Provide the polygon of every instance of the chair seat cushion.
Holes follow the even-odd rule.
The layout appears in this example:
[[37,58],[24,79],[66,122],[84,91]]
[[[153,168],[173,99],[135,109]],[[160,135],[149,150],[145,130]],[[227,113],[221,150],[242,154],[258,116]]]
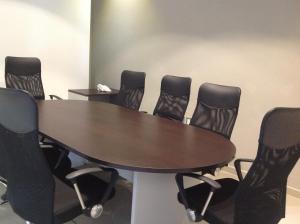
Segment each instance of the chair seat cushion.
[[[228,178],[216,180],[216,181],[221,184],[222,188],[216,191],[210,203],[204,219],[209,219],[213,221],[210,223],[230,223],[233,219],[233,214],[232,210],[234,205],[233,200],[233,196],[236,190],[240,183],[236,180]],[[191,187],[186,189],[185,189],[188,205],[189,203],[189,208],[195,211],[201,212],[208,197],[209,193],[211,189],[210,185],[206,184],[207,183],[203,183]],[[183,203],[180,194],[178,194],[178,199],[180,203]],[[221,213],[222,217],[218,218]],[[224,211],[224,206],[226,209]],[[222,212],[225,211],[225,214]]]
[[[56,186],[55,191],[54,212],[54,214],[59,221],[62,222],[66,222],[73,219],[74,218],[82,213],[82,211],[79,200],[75,191],[71,186],[67,185],[59,179],[56,177],[54,177]],[[83,195],[83,200],[87,202],[87,199],[85,195]]]
[[[73,219],[82,213],[82,211],[79,200],[75,191],[70,181],[60,179],[56,177],[55,178],[56,183],[55,198],[54,213],[58,220],[62,222],[66,222]],[[78,178],[77,179],[78,186],[82,195],[82,197],[87,207],[100,203],[106,189],[107,189],[108,183],[93,175],[85,175]],[[114,189],[109,198],[113,197],[115,193]]]
[[210,206],[209,207],[206,212],[204,218],[207,222],[217,224],[233,224],[234,222],[234,214],[235,207],[234,198],[233,196],[228,199],[217,204]]

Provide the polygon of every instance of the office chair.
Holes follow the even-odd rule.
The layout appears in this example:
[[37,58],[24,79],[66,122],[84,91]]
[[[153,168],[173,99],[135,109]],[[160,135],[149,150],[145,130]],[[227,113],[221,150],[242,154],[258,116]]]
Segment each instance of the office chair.
[[[36,100],[44,100],[45,96],[41,76],[41,63],[38,58],[20,57],[15,57],[7,56],[5,60],[5,79],[7,88],[19,89],[24,90],[32,94]],[[49,95],[51,99],[62,99],[55,95]]]
[[166,118],[168,119],[182,122],[189,102],[190,94],[191,78],[185,77],[179,77],[167,75],[163,77],[161,84],[161,90],[159,99],[154,110],[153,115]]
[[121,79],[121,85],[119,95],[118,93],[116,104],[123,107],[134,110],[139,110],[143,98],[145,86],[145,78],[146,74],[143,72],[138,72],[126,70],[122,72]]
[[[22,57],[13,57],[9,56],[5,58],[5,80],[7,88],[18,89],[24,90],[28,92],[37,100],[45,100],[45,96],[41,76],[41,62],[38,58]],[[59,173],[71,167],[71,161],[67,156],[68,152],[57,145],[50,141],[45,139],[44,137],[39,137],[41,138],[40,142],[41,142],[48,161],[52,169]],[[61,100],[61,98],[55,95],[50,95],[50,99],[56,99]]]
[[200,86],[198,94],[197,105],[191,120],[190,125],[201,128],[209,130],[217,133],[229,139],[230,139],[235,123],[238,113],[241,91],[239,87],[224,86],[208,83],[206,83]]
[[[279,222],[281,218],[285,217],[287,178],[300,157],[300,108],[276,108],[265,115],[261,125],[258,151],[255,160],[243,159],[239,159],[235,161],[235,166],[239,181],[230,178],[220,179],[215,181],[207,177],[191,173],[183,174],[177,174],[176,179],[179,189],[178,199],[185,207],[191,221],[197,222],[203,219],[210,223],[219,224],[251,224],[255,223],[274,224]],[[184,189],[183,177],[189,177],[197,179],[203,183]],[[241,162],[254,162],[244,179],[242,175]]]
[[[197,101],[197,105],[195,109],[191,120],[190,125],[193,126],[211,131],[221,135],[228,139],[230,139],[237,118],[239,106],[240,101],[241,89],[237,87],[227,86],[218,85],[209,83],[205,83],[200,86]],[[215,174],[219,172],[221,167],[215,167],[213,168],[208,168],[202,171],[202,174],[210,173],[211,174]]]
[[[52,175],[43,153],[40,148],[38,136],[38,111],[35,100],[29,95],[23,91],[11,89],[4,89],[0,88],[0,153],[3,158],[1,165],[4,169],[6,173],[7,185],[7,197],[14,212],[29,223],[40,224],[57,224],[69,221],[83,213],[95,218],[100,216],[105,202],[113,196],[114,192],[114,186],[118,177],[118,173],[114,169],[95,167],[88,169],[78,170],[67,175],[66,177],[69,182],[64,182]],[[111,181],[107,183],[90,174],[104,171],[111,173]]]

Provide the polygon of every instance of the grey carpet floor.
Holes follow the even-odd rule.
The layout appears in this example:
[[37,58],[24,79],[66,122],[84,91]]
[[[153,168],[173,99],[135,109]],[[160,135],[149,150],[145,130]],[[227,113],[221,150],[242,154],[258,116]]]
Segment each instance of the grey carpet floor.
[[[105,204],[104,208],[104,212],[100,218],[95,220],[82,215],[78,217],[73,221],[66,223],[69,224],[126,224],[130,224],[131,212],[132,190],[132,185],[126,181],[120,178],[116,187],[116,194],[114,198]],[[14,213],[8,203],[0,206],[0,224],[24,224],[25,222]],[[4,189],[0,187],[0,195],[2,195]]]

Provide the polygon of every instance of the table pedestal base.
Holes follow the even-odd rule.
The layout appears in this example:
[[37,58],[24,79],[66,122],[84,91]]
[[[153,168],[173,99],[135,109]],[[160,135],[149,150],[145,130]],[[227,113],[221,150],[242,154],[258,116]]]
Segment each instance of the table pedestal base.
[[135,172],[134,174],[132,207],[131,224],[181,224],[186,223],[186,216],[184,207],[177,201],[177,195],[178,191],[175,180],[175,174],[161,174],[145,173]]

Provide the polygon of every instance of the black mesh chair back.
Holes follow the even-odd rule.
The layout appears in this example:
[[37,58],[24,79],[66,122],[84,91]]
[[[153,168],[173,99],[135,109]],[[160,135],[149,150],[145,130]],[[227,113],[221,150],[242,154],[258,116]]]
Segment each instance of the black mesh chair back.
[[23,91],[11,89],[6,89],[0,88],[0,153],[3,160],[1,166],[4,166],[8,184],[7,189],[7,197],[14,211],[25,220],[29,220],[34,223],[53,224],[53,209],[55,184],[42,152],[39,147],[38,132],[38,114],[37,107],[33,98]]
[[298,160],[300,155],[300,109],[277,108],[270,112],[264,117],[261,128],[258,153],[254,162],[245,178],[240,184],[236,193],[235,202],[235,223],[278,223],[280,219],[284,217],[285,211],[285,205],[287,178]]
[[160,96],[156,105],[153,115],[162,117],[167,118],[172,120],[183,121],[186,110],[189,102],[190,94],[191,78],[185,77],[179,77],[167,75],[163,77],[161,84],[161,89]]
[[20,57],[6,57],[5,62],[5,79],[7,88],[11,88],[25,90],[33,95],[35,99],[39,100],[41,99],[45,99],[45,96],[41,76],[41,63],[38,58]]
[[121,79],[121,86],[119,94],[118,93],[117,104],[120,106],[126,107],[126,108],[134,110],[139,110],[143,98],[145,86],[145,78],[146,74],[143,72],[138,72],[126,70],[122,72]]
[[190,125],[210,130],[222,135],[227,138],[230,139],[235,123],[238,113],[241,91],[239,87],[224,86],[208,83],[206,83],[200,86],[198,96],[197,105],[191,120]]

